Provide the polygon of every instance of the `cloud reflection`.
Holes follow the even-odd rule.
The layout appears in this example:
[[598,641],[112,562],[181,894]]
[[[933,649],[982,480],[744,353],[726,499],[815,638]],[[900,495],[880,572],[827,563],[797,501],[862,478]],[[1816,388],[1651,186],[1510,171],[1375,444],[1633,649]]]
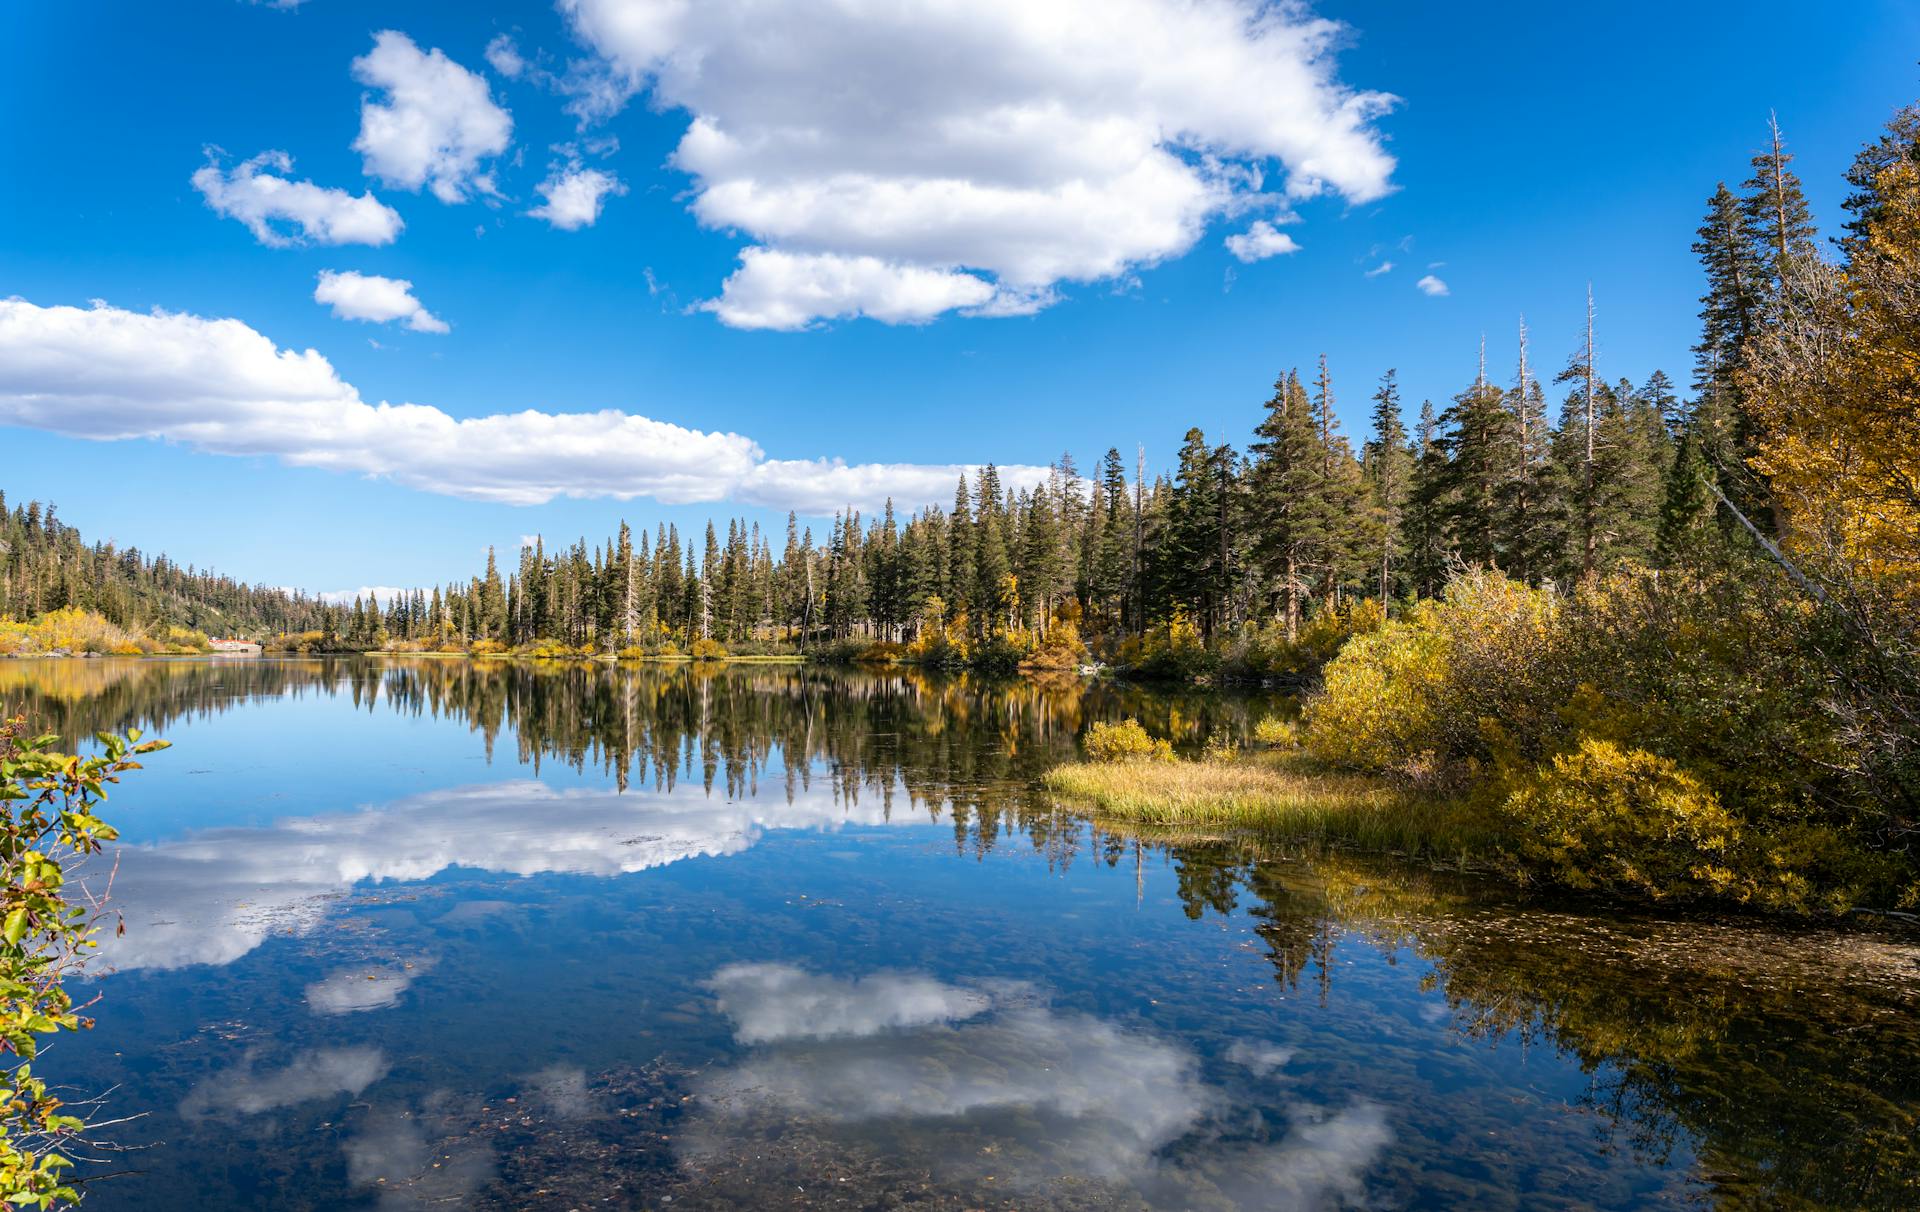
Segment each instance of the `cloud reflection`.
[[345,1146],[348,1181],[353,1187],[377,1191],[377,1207],[383,1210],[468,1207],[472,1196],[494,1176],[495,1162],[493,1151],[482,1142],[451,1136],[430,1141],[419,1113],[400,1113],[390,1109],[376,1112]]
[[963,1020],[984,1012],[992,1003],[984,992],[954,987],[921,975],[882,973],[847,981],[807,973],[788,964],[736,964],[723,969],[707,984],[716,992],[721,1010],[736,1022],[735,1039],[745,1043],[871,1035],[883,1030]]
[[[1037,1190],[1062,1179],[1092,1179],[1126,1186],[1153,1206],[1186,1207],[1202,1189],[1230,1206],[1305,1210],[1364,1196],[1364,1176],[1392,1139],[1383,1109],[1361,1100],[1339,1111],[1299,1104],[1284,1109],[1290,1128],[1278,1139],[1232,1140],[1227,1125],[1235,1109],[1222,1090],[1204,1083],[1198,1056],[1183,1044],[1085,1014],[1055,1010],[1016,990],[984,991],[920,977],[881,975],[845,980],[775,963],[724,967],[711,981],[740,1043],[762,1045],[736,1066],[708,1075],[701,1101],[711,1109],[695,1152],[723,1154],[733,1139],[773,1130],[818,1134],[826,1147],[860,1144],[888,1155],[919,1154],[946,1177],[968,1177]],[[1281,1050],[1263,1045],[1244,1059],[1276,1065]]]
[[610,876],[653,868],[690,858],[739,853],[772,829],[821,829],[886,823],[882,796],[856,804],[838,802],[825,789],[793,798],[726,802],[683,793],[557,789],[524,780],[435,791],[356,811],[285,820],[262,828],[213,828],[161,843],[120,849],[111,904],[125,919],[125,936],[102,932],[102,962],[110,971],[229,963],[256,948],[272,933],[306,933],[326,917],[332,904],[363,881],[419,881],[456,866],[517,875],[564,873]]
[[334,970],[321,981],[306,985],[305,996],[308,1006],[314,1013],[332,1016],[394,1007],[426,965],[426,961],[410,961],[402,965],[361,965]]
[[264,1071],[256,1069],[250,1055],[234,1068],[218,1073],[197,1085],[181,1103],[179,1111],[186,1119],[259,1114],[341,1094],[357,1095],[389,1072],[385,1054],[375,1048],[359,1046],[317,1049],[301,1053],[284,1068]]

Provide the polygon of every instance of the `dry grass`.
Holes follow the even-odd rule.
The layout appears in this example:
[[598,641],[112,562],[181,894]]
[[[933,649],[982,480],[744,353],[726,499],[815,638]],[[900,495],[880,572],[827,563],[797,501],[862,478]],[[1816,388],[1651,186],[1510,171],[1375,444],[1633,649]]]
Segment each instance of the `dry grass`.
[[1255,754],[1222,761],[1075,763],[1054,768],[1042,778],[1049,790],[1089,803],[1098,814],[1159,825],[1223,825],[1381,852],[1427,855],[1465,861],[1492,853],[1496,840],[1485,822],[1459,801],[1408,792],[1374,777],[1323,770],[1296,752]]

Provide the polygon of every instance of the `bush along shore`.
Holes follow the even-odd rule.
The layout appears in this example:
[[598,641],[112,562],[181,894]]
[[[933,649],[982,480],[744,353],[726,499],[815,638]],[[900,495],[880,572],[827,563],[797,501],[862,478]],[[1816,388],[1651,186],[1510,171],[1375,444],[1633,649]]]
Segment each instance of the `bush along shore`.
[[1791,915],[1832,916],[1856,910],[1910,912],[1920,907],[1920,863],[1913,850],[1914,733],[1902,730],[1917,684],[1910,661],[1837,661],[1833,615],[1782,577],[1749,566],[1687,575],[1631,570],[1559,594],[1481,572],[1457,577],[1445,595],[1347,641],[1294,722],[1263,721],[1247,749],[1219,738],[1197,759],[1181,760],[1134,722],[1093,726],[1083,740],[1088,760],[1049,771],[1045,785],[1104,814],[1152,823],[1241,826],[1298,838],[1497,870],[1525,884],[1639,899],[1736,905]]

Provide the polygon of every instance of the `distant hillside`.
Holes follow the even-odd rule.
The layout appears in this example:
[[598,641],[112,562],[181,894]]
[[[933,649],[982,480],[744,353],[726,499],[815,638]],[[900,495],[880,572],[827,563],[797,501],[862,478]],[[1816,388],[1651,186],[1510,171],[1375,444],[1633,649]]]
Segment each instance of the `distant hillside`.
[[178,565],[167,557],[84,540],[79,531],[57,520],[54,507],[36,502],[10,507],[0,491],[0,618],[31,619],[48,611],[70,606],[98,612],[120,627],[145,631],[168,625],[196,629],[214,635],[299,631],[318,627],[321,607],[316,600],[272,587],[250,585],[221,574]]

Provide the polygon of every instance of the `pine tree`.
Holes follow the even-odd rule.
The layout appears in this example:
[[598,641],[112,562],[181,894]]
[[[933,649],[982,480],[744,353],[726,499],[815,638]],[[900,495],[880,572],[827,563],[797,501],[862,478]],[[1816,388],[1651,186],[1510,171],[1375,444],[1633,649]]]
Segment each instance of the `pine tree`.
[[1709,201],[1708,215],[1693,246],[1707,275],[1707,290],[1701,299],[1702,336],[1695,347],[1695,386],[1698,404],[1729,423],[1724,452],[1715,444],[1702,443],[1701,451],[1713,462],[1723,492],[1760,526],[1771,529],[1773,518],[1766,487],[1748,467],[1756,448],[1753,424],[1740,392],[1739,378],[1765,299],[1768,275],[1748,212],[1723,182]]
[[1513,464],[1495,491],[1496,545],[1502,564],[1511,575],[1524,582],[1535,582],[1546,570],[1554,538],[1554,515],[1547,458],[1551,436],[1546,422],[1544,393],[1529,364],[1528,331],[1523,317],[1519,325],[1516,387],[1502,400],[1510,416],[1511,432],[1505,437]]
[[1469,564],[1487,567],[1500,567],[1502,554],[1498,507],[1502,486],[1510,476],[1514,461],[1511,449],[1513,424],[1501,390],[1479,377],[1474,386],[1456,396],[1440,419],[1444,432],[1436,443],[1445,455],[1440,481],[1433,486],[1433,499],[1442,512],[1446,542],[1449,552]]
[[1406,546],[1403,566],[1412,592],[1419,597],[1436,597],[1447,578],[1450,549],[1447,538],[1448,492],[1451,481],[1446,446],[1441,440],[1439,422],[1431,401],[1423,402],[1409,450],[1411,462],[1406,509],[1402,525]]
[[1788,167],[1793,158],[1786,150],[1776,117],[1769,115],[1770,146],[1752,158],[1753,174],[1743,187],[1742,213],[1747,227],[1758,247],[1758,257],[1770,279],[1771,288],[1777,292],[1791,275],[1794,263],[1815,257],[1817,233],[1798,176]]
[[489,545],[484,577],[480,584],[479,619],[480,638],[500,640],[506,638],[508,623],[506,597],[497,568],[494,549]]
[[1251,448],[1254,460],[1250,509],[1256,556],[1279,598],[1280,611],[1288,640],[1296,639],[1309,589],[1308,575],[1317,554],[1324,549],[1327,529],[1323,510],[1326,462],[1307,397],[1294,371],[1278,380]]
[[1372,539],[1378,562],[1378,594],[1383,604],[1393,596],[1394,568],[1407,546],[1402,526],[1411,487],[1413,462],[1402,417],[1395,369],[1390,369],[1383,375],[1379,389],[1374,393],[1370,437],[1363,449],[1363,473],[1373,511]]
[[948,574],[945,597],[950,616],[970,610],[975,604],[976,537],[972,520],[972,505],[966,477],[963,472],[958,481],[953,509],[948,521]]

